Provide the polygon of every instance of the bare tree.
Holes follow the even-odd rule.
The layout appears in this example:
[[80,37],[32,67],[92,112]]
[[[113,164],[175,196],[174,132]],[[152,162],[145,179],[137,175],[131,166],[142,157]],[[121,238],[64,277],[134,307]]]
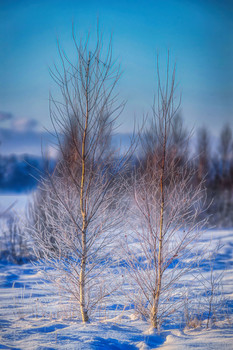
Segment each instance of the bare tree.
[[222,129],[221,131],[219,145],[218,149],[219,151],[220,156],[221,168],[222,178],[225,179],[229,173],[230,166],[232,155],[232,132],[230,127],[227,123]]
[[219,141],[217,150],[218,152],[215,156],[215,176],[211,190],[213,196],[213,190],[215,191],[215,197],[212,209],[212,213],[214,213],[213,220],[215,224],[223,226],[230,226],[232,221],[232,208],[233,210],[232,201],[232,170],[233,152],[232,136],[232,132],[229,124],[226,124],[222,129],[219,136]]
[[[188,161],[177,167],[177,159],[173,152],[174,138],[173,130],[177,128],[176,119],[177,108],[175,104],[175,68],[170,79],[169,64],[168,60],[167,73],[167,80],[164,88],[161,84],[159,68],[157,66],[158,86],[157,102],[153,109],[153,115],[150,127],[150,136],[149,145],[146,149],[147,156],[146,169],[143,174],[135,178],[132,195],[134,199],[131,209],[130,233],[125,244],[129,268],[129,273],[136,285],[134,305],[137,310],[149,319],[153,328],[158,328],[163,319],[175,311],[183,298],[180,298],[182,278],[197,262],[197,255],[192,256],[191,252],[206,220],[198,220],[202,210],[204,192],[199,184],[196,188],[193,183],[193,171]],[[177,130],[177,135],[182,135],[181,130]],[[137,248],[133,251],[132,246]]]
[[60,153],[60,159],[53,174],[44,179],[41,185],[45,194],[40,202],[41,213],[46,217],[39,221],[45,224],[43,228],[38,225],[31,228],[37,252],[43,252],[43,260],[46,265],[54,268],[57,273],[49,272],[49,278],[72,297],[79,306],[83,323],[90,320],[90,313],[111,290],[111,283],[104,284],[104,278],[107,277],[105,270],[113,258],[112,252],[114,239],[119,232],[123,213],[125,209],[123,197],[119,206],[114,205],[121,188],[119,184],[119,178],[126,163],[127,155],[119,157],[111,151],[110,142],[111,133],[115,121],[124,106],[118,103],[113,91],[119,79],[119,67],[112,59],[112,48],[111,41],[106,49],[104,49],[101,35],[98,32],[96,45],[93,50],[90,49],[89,38],[84,42],[78,43],[73,33],[73,38],[78,62],[73,63],[68,59],[64,51],[59,48],[62,70],[56,67],[51,74],[60,88],[62,99],[61,103],[51,96],[50,101],[50,113],[55,132]]
[[210,151],[210,137],[208,131],[205,127],[203,127],[198,130],[197,137],[197,148],[198,162],[197,166],[198,170],[197,174],[198,178],[198,181],[203,181],[204,178],[208,175],[210,167],[210,162],[211,158]]
[[188,157],[188,149],[190,136],[190,132],[184,127],[184,123],[181,114],[177,113],[173,118],[171,136],[171,146],[173,154],[173,158],[175,158],[178,163],[179,167],[187,161]]
[[[184,126],[183,119],[179,113],[175,113],[173,117],[173,121],[171,127],[169,139],[169,146],[167,150],[167,156],[176,168],[183,166],[187,162],[188,158],[189,144],[190,134]],[[155,132],[156,126],[152,118],[149,128],[143,133],[139,132],[141,144],[141,158],[139,162],[139,173],[149,172],[149,169],[154,170],[153,168],[159,163],[159,159],[161,159],[162,149],[161,145],[157,136],[157,132]]]

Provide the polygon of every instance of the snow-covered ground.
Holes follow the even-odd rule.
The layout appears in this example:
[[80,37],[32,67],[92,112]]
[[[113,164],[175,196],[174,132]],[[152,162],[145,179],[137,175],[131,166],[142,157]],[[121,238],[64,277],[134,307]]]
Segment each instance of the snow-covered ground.
[[[233,303],[233,230],[212,230],[205,233],[203,237],[203,242],[211,242],[211,246],[216,246],[220,239],[221,247],[217,253],[214,268],[215,273],[223,273],[223,290],[222,295],[227,312],[223,312],[221,316],[210,330],[205,328],[205,320],[200,326],[193,330],[187,329],[180,318],[170,323],[164,323],[159,334],[150,331],[148,323],[135,315],[133,310],[129,308],[126,302],[127,298],[120,291],[113,297],[106,300],[105,308],[93,323],[83,325],[76,317],[74,310],[69,303],[62,298],[58,290],[54,293],[43,285],[41,272],[37,271],[33,265],[27,264],[20,266],[9,264],[0,264],[0,349],[20,349],[24,350],[45,349],[153,349],[169,350],[202,349],[226,350],[233,349],[233,321],[232,317]],[[205,264],[203,264],[203,279],[207,273]],[[219,304],[220,309],[223,304]]]
[[1,194],[0,197],[0,208],[3,213],[7,208],[11,208],[12,211],[17,213],[20,214],[24,213],[28,203],[28,199],[30,199],[30,195],[24,194],[13,194],[9,195]]

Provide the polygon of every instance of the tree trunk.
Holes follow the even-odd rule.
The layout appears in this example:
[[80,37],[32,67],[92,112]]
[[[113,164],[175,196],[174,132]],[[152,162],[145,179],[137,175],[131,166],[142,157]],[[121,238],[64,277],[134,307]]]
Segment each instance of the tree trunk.
[[88,124],[89,115],[88,90],[89,69],[90,61],[90,52],[89,57],[87,64],[86,73],[86,110],[85,125],[83,134],[82,145],[82,153],[81,157],[82,165],[81,184],[80,189],[80,204],[82,219],[82,256],[81,260],[80,279],[80,309],[83,323],[89,322],[88,311],[86,307],[85,294],[85,277],[87,253],[86,240],[87,216],[85,192],[86,167],[86,139]]
[[160,295],[161,291],[162,273],[162,261],[163,239],[163,232],[164,210],[164,205],[165,201],[164,194],[164,178],[165,170],[166,148],[167,137],[166,128],[166,119],[165,122],[165,130],[163,146],[163,151],[161,169],[160,183],[161,199],[160,220],[159,241],[158,263],[157,272],[157,281],[153,297],[153,304],[151,310],[151,326],[156,329],[157,329],[159,325],[158,322],[158,312]]
[[85,295],[85,280],[86,260],[86,229],[84,226],[82,229],[82,249],[83,249],[81,262],[80,281],[80,307],[82,319],[82,322],[85,323],[89,321],[88,312],[86,308]]

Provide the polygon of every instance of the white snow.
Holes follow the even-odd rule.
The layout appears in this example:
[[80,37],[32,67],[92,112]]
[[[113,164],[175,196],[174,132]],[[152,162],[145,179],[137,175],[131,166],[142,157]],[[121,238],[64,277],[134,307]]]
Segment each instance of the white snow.
[[30,195],[20,194],[11,194],[7,195],[1,194],[0,197],[0,210],[5,211],[8,207],[12,208],[12,211],[17,213],[20,214],[24,213],[27,205],[28,204],[28,200],[30,197]]
[[[73,304],[63,298],[58,291],[54,294],[52,289],[47,289],[43,284],[42,273],[37,271],[33,265],[27,264],[20,266],[9,264],[0,264],[0,349],[20,349],[24,350],[45,349],[137,349],[145,350],[149,349],[172,350],[199,349],[228,350],[233,349],[233,320],[232,316],[233,304],[233,230],[214,230],[205,232],[203,242],[211,242],[211,246],[216,245],[220,239],[222,245],[221,249],[217,254],[214,264],[215,273],[223,273],[223,295],[228,306],[228,312],[223,315],[210,330],[205,328],[206,322],[202,323],[201,327],[191,330],[182,325],[180,319],[175,320],[171,323],[165,323],[160,330],[160,334],[150,329],[149,324],[144,320],[139,319],[127,305],[126,296],[120,291],[106,301],[105,309],[96,318],[93,323],[83,325],[77,317]],[[203,279],[206,273],[203,265]]]

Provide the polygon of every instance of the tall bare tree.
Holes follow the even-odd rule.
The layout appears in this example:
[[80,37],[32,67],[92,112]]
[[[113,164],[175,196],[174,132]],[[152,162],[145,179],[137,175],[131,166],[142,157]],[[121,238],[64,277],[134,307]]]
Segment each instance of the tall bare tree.
[[[182,298],[176,298],[181,291],[178,285],[184,275],[196,262],[196,257],[191,259],[191,251],[203,225],[205,224],[205,220],[199,220],[199,216],[202,211],[203,192],[199,184],[196,188],[193,184],[193,172],[188,160],[181,166],[177,166],[177,159],[173,151],[174,143],[174,128],[177,128],[176,118],[177,108],[175,104],[175,68],[170,79],[170,70],[168,61],[167,72],[167,79],[164,88],[161,83],[159,67],[157,67],[158,86],[157,101],[153,108],[153,115],[150,127],[150,133],[149,147],[145,150],[147,154],[146,169],[143,174],[135,178],[132,195],[134,199],[131,209],[130,234],[125,245],[129,266],[129,273],[135,283],[135,308],[149,319],[153,328],[158,328],[162,320],[174,311]],[[137,254],[132,250],[130,242],[137,243]],[[177,130],[177,135],[183,135],[182,130]]]
[[208,131],[206,128],[207,127],[203,127],[198,130],[197,137],[197,150],[198,160],[197,158],[198,163],[197,166],[198,170],[197,175],[199,181],[203,181],[204,178],[206,178],[209,172],[210,168],[211,155],[210,154],[210,137]]
[[46,233],[42,235],[40,227],[35,225],[31,229],[37,251],[41,258],[41,251],[45,265],[53,267],[57,274],[50,273],[49,277],[54,283],[58,283],[78,303],[83,323],[90,320],[90,313],[111,290],[111,283],[104,285],[105,270],[112,258],[113,241],[119,230],[124,209],[123,197],[120,205],[116,206],[116,198],[121,190],[118,180],[126,163],[127,155],[119,157],[111,150],[110,143],[111,133],[115,121],[122,109],[124,104],[118,102],[114,89],[120,77],[119,67],[112,59],[112,47],[111,40],[107,48],[103,48],[103,41],[101,36],[98,32],[95,48],[90,48],[89,40],[77,42],[74,33],[73,38],[77,60],[75,63],[71,62],[64,51],[59,48],[62,69],[55,68],[51,74],[61,91],[62,101],[58,102],[54,97],[50,96],[50,113],[55,132],[60,153],[60,159],[53,174],[49,174],[42,183],[44,195],[39,205],[45,218],[46,225],[41,229]]
[[221,171],[223,179],[227,177],[229,174],[230,167],[232,159],[232,131],[229,124],[226,124],[222,129],[221,131],[218,150],[219,151],[221,166]]

